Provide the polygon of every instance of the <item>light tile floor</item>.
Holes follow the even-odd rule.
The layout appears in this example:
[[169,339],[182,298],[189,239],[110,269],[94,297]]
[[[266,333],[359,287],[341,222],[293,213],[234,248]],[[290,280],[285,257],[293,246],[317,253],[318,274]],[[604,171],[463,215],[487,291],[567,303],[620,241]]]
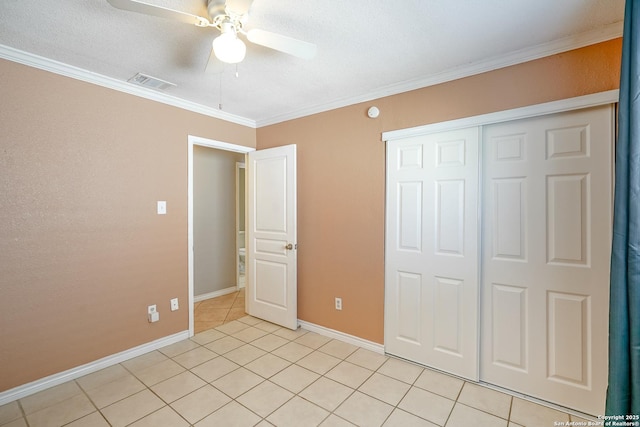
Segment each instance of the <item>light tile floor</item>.
[[218,326],[245,316],[245,310],[244,287],[238,291],[218,297],[198,302],[194,304],[194,333],[198,333]]
[[71,426],[75,427],[132,426],[138,427],[227,426],[445,426],[449,427],[472,426],[484,427],[553,426],[555,422],[585,420],[428,369],[301,329],[294,332],[246,315],[202,332],[188,339],[27,397],[0,407],[0,427]]

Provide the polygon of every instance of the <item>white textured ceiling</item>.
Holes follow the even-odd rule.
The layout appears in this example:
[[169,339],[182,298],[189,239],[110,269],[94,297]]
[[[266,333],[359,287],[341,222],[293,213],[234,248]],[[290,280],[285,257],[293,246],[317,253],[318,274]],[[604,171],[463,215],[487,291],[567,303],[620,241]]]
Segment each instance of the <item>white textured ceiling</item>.
[[[204,70],[216,30],[115,9],[104,0],[0,0],[0,44],[124,82],[139,71],[178,85],[166,91],[168,95],[211,108],[255,122],[257,126],[407,90],[551,53],[620,35],[624,9],[624,0],[254,0],[245,29],[259,28],[314,43],[319,47],[316,57],[307,61],[249,43],[246,58],[238,67],[227,65],[222,74],[206,74]],[[206,16],[205,0],[144,0],[151,3]]]

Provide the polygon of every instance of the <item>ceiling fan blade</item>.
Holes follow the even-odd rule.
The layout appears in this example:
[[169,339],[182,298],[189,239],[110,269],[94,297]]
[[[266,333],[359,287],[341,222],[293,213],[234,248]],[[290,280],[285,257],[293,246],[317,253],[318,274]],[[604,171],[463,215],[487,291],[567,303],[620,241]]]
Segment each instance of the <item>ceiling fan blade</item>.
[[254,0],[226,0],[226,10],[227,14],[231,15],[235,15],[239,16],[247,14]]
[[124,10],[175,20],[199,26],[209,26],[211,22],[206,18],[188,13],[167,8],[147,3],[137,0],[107,0],[113,7]]
[[224,63],[218,59],[215,55],[213,48],[212,47],[205,69],[205,73],[210,74],[216,74],[220,73],[224,71]]
[[317,47],[315,44],[302,41],[286,36],[257,29],[252,29],[247,32],[247,37],[250,42],[270,48],[304,59],[311,59],[316,55]]

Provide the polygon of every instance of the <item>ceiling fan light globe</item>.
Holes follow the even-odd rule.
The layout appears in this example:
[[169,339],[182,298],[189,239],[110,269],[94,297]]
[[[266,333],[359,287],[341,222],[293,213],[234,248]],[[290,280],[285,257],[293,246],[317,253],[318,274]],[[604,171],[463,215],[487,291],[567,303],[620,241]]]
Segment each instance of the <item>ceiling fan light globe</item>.
[[227,63],[233,64],[241,62],[244,58],[246,53],[246,46],[243,41],[238,38],[234,33],[224,33],[213,40],[213,50],[216,57],[220,60]]

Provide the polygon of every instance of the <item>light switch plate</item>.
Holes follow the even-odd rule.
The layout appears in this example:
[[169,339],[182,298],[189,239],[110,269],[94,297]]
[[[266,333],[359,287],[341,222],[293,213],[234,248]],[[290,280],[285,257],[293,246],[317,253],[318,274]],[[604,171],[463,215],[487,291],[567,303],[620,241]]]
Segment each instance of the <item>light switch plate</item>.
[[167,201],[158,201],[157,204],[157,214],[159,215],[163,215],[167,213],[166,202]]

